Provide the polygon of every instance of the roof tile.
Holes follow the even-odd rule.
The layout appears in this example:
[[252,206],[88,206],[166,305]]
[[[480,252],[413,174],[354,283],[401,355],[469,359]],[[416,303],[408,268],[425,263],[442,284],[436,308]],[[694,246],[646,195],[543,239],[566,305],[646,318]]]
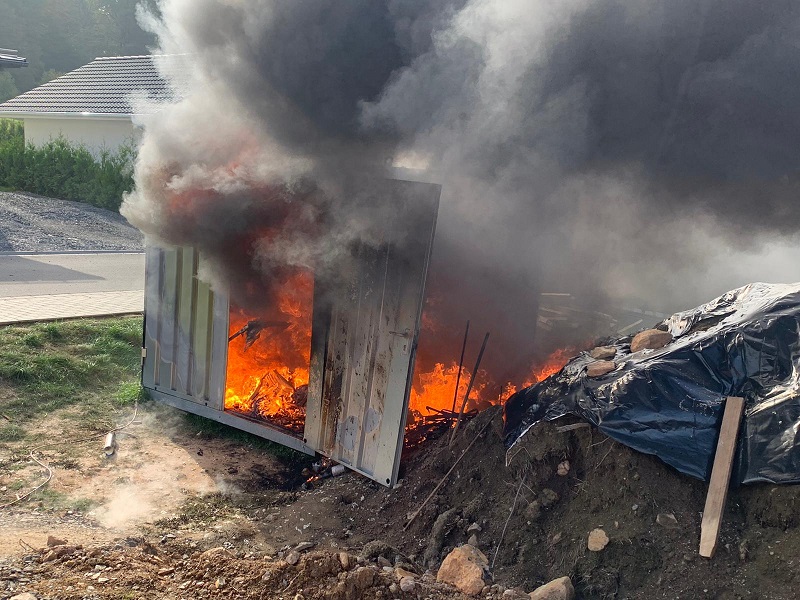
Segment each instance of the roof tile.
[[86,113],[115,115],[130,114],[134,111],[129,100],[132,95],[144,93],[150,100],[157,104],[174,102],[180,99],[180,93],[166,80],[162,78],[157,68],[156,60],[164,61],[171,68],[175,65],[180,70],[182,57],[177,55],[148,55],[144,56],[101,57],[54,80],[0,104],[0,113]]

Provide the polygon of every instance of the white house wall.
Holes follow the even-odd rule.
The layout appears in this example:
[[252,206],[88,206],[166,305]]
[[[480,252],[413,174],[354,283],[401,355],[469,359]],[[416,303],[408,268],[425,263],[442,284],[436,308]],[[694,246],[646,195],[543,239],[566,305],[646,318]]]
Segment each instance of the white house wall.
[[129,118],[121,119],[103,119],[87,117],[83,118],[24,118],[25,142],[40,146],[61,135],[74,145],[83,144],[96,156],[103,147],[113,152],[123,144],[137,138],[138,132]]

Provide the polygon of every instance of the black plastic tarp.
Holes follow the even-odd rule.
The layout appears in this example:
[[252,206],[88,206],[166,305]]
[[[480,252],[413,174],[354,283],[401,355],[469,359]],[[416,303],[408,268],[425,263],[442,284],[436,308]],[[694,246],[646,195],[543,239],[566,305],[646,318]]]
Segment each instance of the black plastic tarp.
[[772,284],[754,283],[730,292],[698,308],[673,315],[656,327],[670,332],[675,339],[664,348],[630,353],[631,335],[608,343],[616,348],[616,370],[595,379],[586,376],[586,368],[593,360],[586,351],[570,361],[560,372],[511,396],[505,406],[505,442],[508,450],[538,422],[573,414],[586,420],[612,438],[639,451],[655,455],[685,474],[708,481],[726,396],[742,396],[746,399],[745,414],[739,436],[734,481],[747,482],[800,483],[800,284]]

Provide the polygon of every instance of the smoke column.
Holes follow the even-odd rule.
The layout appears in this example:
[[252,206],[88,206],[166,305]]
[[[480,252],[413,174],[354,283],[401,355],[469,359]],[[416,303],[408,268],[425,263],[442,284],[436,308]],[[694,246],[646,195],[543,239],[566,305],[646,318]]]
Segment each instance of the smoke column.
[[650,0],[441,0],[293,0],[161,0],[161,18],[141,14],[142,22],[158,34],[161,54],[181,55],[182,68],[163,68],[184,99],[143,120],[145,132],[136,170],[136,189],[125,201],[122,213],[152,238],[170,243],[197,245],[207,254],[206,274],[242,296],[280,280],[283,266],[306,266],[321,272],[351,239],[370,239],[372,223],[387,216],[374,209],[365,181],[385,175],[389,164],[423,167],[444,186],[429,294],[441,341],[456,353],[464,320],[471,317],[476,331],[493,330],[489,362],[513,372],[532,357],[530,345],[539,291],[568,291],[605,302],[632,298],[664,310],[681,309],[725,290],[745,264],[760,273],[757,257],[769,240],[792,244],[800,217],[796,207],[800,127],[800,4],[788,0],[677,0],[667,3]]

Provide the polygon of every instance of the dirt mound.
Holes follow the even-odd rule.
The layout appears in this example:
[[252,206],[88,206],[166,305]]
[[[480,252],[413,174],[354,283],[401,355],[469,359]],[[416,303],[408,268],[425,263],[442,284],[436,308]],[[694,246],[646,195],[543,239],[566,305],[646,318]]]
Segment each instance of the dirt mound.
[[[795,568],[800,549],[797,511],[800,506],[800,487],[761,485],[731,490],[718,554],[711,562],[698,556],[699,531],[706,490],[705,483],[683,476],[654,457],[635,452],[587,426],[560,433],[555,424],[544,423],[530,431],[507,459],[501,440],[502,418],[497,408],[481,414],[467,426],[451,449],[443,438],[406,464],[407,477],[394,500],[397,523],[405,523],[404,509],[414,508],[425,498],[489,418],[493,423],[409,529],[410,536],[404,536],[399,527],[386,537],[408,551],[412,545],[426,565],[437,566],[449,550],[468,541],[471,535],[493,564],[493,576],[507,587],[517,586],[528,591],[552,579],[570,575],[580,598],[640,598],[644,599],[705,598],[795,598],[799,576]],[[588,536],[593,529],[602,529],[610,540],[602,551],[587,550]]]
[[[469,542],[487,556],[491,575],[479,596],[488,600],[512,598],[559,577],[570,576],[578,600],[616,598],[650,600],[684,598],[788,600],[796,597],[800,548],[800,486],[750,486],[731,490],[717,555],[710,561],[698,556],[699,532],[707,485],[683,475],[653,457],[630,450],[588,426],[559,431],[565,423],[543,423],[530,431],[507,459],[501,439],[503,421],[499,409],[488,409],[463,426],[451,448],[445,434],[406,453],[401,484],[392,491],[354,473],[316,482],[307,490],[288,488],[311,460],[276,460],[270,452],[219,438],[176,432],[175,444],[186,448],[175,465],[160,461],[173,486],[188,486],[193,480],[181,474],[197,468],[218,490],[207,495],[198,487],[176,511],[153,511],[148,524],[116,535],[96,521],[71,523],[75,515],[35,503],[18,505],[0,530],[10,545],[43,544],[48,532],[84,546],[48,557],[48,550],[0,561],[0,598],[29,590],[44,598],[117,598],[124,589],[130,598],[201,597],[274,598],[460,598],[453,589],[436,582],[436,571],[452,549]],[[143,442],[128,455],[120,449],[116,470],[146,458],[141,452],[160,442],[156,429],[147,437],[133,426],[129,432]],[[474,439],[475,443],[406,531],[403,526]],[[413,574],[413,591],[400,589],[400,575]]]

